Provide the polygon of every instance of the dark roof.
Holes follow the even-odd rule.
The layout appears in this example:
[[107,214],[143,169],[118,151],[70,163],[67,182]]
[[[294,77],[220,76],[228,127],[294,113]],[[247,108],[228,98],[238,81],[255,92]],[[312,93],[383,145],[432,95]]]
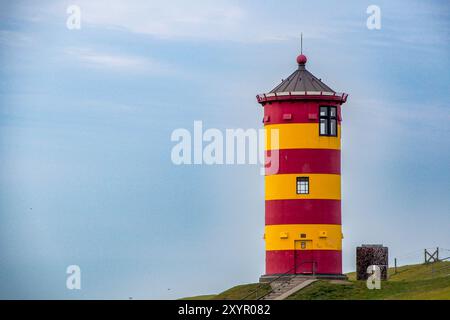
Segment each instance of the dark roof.
[[308,71],[306,69],[304,64],[299,64],[298,69],[290,75],[287,79],[283,80],[280,84],[270,91],[270,93],[288,92],[301,91],[313,91],[332,92],[336,92],[333,90],[312,74]]

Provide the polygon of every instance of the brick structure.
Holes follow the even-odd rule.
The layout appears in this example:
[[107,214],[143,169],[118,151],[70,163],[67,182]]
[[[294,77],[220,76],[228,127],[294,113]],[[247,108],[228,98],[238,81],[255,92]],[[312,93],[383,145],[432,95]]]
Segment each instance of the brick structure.
[[387,280],[388,258],[388,248],[381,245],[363,245],[356,248],[356,274],[357,280],[366,280],[369,275],[367,272],[367,268],[371,265],[378,265],[381,270],[381,280]]

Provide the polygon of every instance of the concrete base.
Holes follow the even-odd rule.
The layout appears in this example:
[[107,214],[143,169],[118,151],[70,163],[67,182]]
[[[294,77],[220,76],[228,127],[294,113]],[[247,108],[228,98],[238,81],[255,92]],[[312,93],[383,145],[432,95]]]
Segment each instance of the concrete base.
[[313,275],[303,274],[288,274],[282,275],[278,274],[275,274],[271,275],[263,275],[259,278],[259,282],[262,283],[267,283],[272,281],[278,278],[279,281],[285,281],[290,279],[294,278],[317,279],[338,280],[348,280],[348,277],[344,274],[317,274]]

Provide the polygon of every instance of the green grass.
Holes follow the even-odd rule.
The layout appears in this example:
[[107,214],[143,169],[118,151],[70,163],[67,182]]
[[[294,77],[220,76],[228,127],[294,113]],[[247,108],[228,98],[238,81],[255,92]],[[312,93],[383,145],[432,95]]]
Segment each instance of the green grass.
[[[288,300],[374,300],[379,299],[412,300],[416,299],[425,300],[450,300],[450,262],[440,262],[432,264],[409,265],[397,268],[397,273],[395,273],[393,268],[388,269],[389,281],[382,281],[380,290],[371,290],[367,289],[365,281],[355,281],[355,273],[346,274],[350,281],[337,283],[333,281],[321,280],[315,282],[298,292],[290,296]],[[182,300],[239,300],[248,294],[259,288],[258,293],[246,298],[252,300],[265,294],[270,291],[270,286],[266,284],[253,283],[249,284],[239,285],[216,295],[204,295],[186,298]]]
[[[389,280],[381,282],[381,290],[371,290],[367,289],[365,281],[356,281],[354,273],[348,274],[350,281],[346,284],[337,284],[324,280],[318,281],[298,292],[290,296],[288,300],[372,300],[381,299],[408,300],[417,299],[432,300],[441,299],[450,300],[450,268],[442,270],[443,267],[450,266],[450,262],[440,262],[432,265],[416,265],[406,266],[398,268],[396,275],[391,267],[389,271]],[[433,273],[432,267],[436,270],[442,269]]]
[[258,288],[257,292],[246,298],[246,300],[255,300],[263,295],[267,293],[271,290],[270,286],[266,284],[252,283],[250,284],[238,285],[227,290],[219,294],[215,295],[206,295],[184,298],[180,300],[239,300],[243,298],[249,294],[254,292]]
[[254,283],[249,284],[238,285],[221,293],[214,297],[214,300],[237,300],[242,298],[258,289],[258,291],[253,294],[245,299],[250,300],[255,300],[265,294],[269,292],[271,289],[270,285],[264,284]]
[[182,298],[178,300],[212,300],[218,295],[212,294],[208,295],[202,295],[190,297]]
[[[389,268],[388,271],[389,281],[414,280],[419,279],[430,279],[434,277],[439,277],[446,276],[450,275],[450,269],[442,270],[443,267],[450,267],[450,262],[439,262],[431,264],[426,264],[408,265],[397,268],[397,272],[396,274],[394,268]],[[349,280],[356,280],[356,273],[352,272],[347,274]],[[433,274],[432,270],[436,270]]]

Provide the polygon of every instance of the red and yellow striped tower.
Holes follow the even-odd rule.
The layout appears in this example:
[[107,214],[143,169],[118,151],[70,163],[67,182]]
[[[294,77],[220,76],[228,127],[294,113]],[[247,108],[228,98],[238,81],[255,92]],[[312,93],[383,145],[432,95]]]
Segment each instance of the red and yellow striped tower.
[[[272,158],[278,153],[279,166],[266,167],[265,186],[265,219],[266,277],[287,273],[292,274],[309,274],[338,276],[342,274],[341,188],[341,172],[340,155],[341,135],[341,105],[346,102],[347,94],[337,93],[305,69],[307,58],[302,54],[297,57],[298,69],[269,93],[258,95],[257,100],[264,108],[264,124],[266,131],[266,159]],[[271,132],[274,128],[278,130],[279,140],[278,146],[274,147],[271,141]]]

